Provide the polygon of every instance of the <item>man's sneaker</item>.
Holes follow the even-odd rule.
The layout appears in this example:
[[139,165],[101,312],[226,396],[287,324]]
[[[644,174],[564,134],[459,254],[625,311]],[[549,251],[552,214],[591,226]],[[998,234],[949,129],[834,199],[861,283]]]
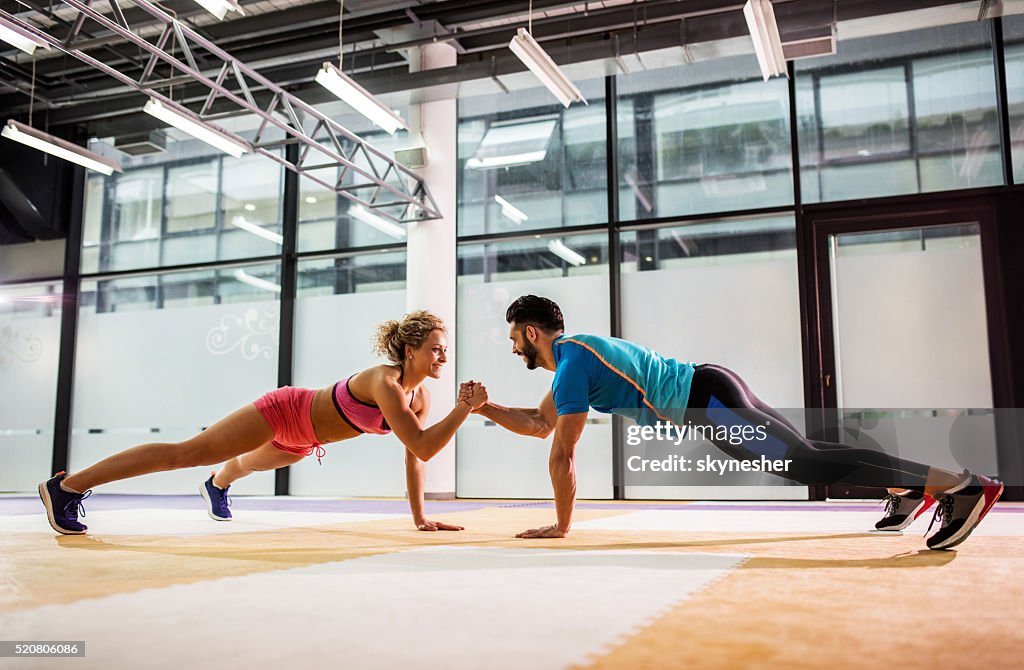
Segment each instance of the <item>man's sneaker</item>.
[[931,549],[949,549],[964,541],[993,506],[1003,492],[1003,484],[983,476],[964,472],[969,477],[965,483],[951,492],[937,498],[938,503],[932,523],[939,519],[941,526],[938,532],[927,539],[927,546]]
[[916,491],[909,491],[899,494],[888,492],[882,502],[885,506],[885,516],[874,525],[877,531],[899,531],[904,529],[925,512],[936,500],[929,495]]
[[81,494],[65,491],[60,485],[66,475],[62,472],[38,486],[39,495],[46,510],[49,523],[54,530],[62,534],[85,534],[88,527],[78,521],[79,514],[84,517],[85,513],[81,502],[91,494],[91,490]]
[[230,509],[230,499],[227,494],[230,485],[223,489],[216,487],[213,482],[213,474],[209,479],[201,485],[199,490],[207,505],[207,510],[210,517],[215,520],[222,521],[230,521],[232,517]]

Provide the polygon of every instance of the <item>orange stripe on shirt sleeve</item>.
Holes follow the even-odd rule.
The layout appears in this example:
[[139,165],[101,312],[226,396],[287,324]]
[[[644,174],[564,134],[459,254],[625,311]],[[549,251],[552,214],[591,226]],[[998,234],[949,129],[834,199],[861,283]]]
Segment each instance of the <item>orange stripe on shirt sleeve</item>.
[[671,421],[671,419],[661,415],[658,411],[646,398],[646,391],[634,380],[603,358],[594,348],[583,342],[570,338],[566,338],[561,342],[569,342],[577,344],[583,347],[589,351],[600,361],[607,367],[628,382],[641,393],[643,402],[653,411],[658,418],[667,421]]

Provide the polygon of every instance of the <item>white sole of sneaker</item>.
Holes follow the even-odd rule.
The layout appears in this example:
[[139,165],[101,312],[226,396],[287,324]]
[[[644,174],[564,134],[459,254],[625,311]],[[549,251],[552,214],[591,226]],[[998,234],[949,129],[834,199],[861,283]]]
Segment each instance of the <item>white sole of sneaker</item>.
[[82,534],[86,534],[86,530],[80,531],[71,531],[61,528],[56,524],[53,512],[52,503],[46,486],[46,482],[42,482],[37,488],[41,500],[47,513],[48,522],[52,529],[61,534],[67,535]]
[[199,488],[200,493],[206,503],[206,510],[210,518],[217,521],[223,521],[227,522],[233,520],[230,518],[224,518],[214,515],[212,511],[212,504],[205,486],[205,484],[201,484]]

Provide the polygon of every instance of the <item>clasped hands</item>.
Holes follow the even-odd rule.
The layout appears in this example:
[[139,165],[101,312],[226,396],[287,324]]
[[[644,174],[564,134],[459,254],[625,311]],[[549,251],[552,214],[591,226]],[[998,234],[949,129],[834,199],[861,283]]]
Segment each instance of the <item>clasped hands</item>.
[[471,380],[460,384],[458,398],[457,402],[464,402],[474,411],[479,409],[488,402],[488,396],[486,388],[482,383]]

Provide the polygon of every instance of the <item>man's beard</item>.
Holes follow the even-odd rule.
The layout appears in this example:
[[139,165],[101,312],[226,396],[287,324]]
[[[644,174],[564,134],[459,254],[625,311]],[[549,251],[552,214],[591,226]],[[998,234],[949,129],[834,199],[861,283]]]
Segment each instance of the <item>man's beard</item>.
[[520,348],[521,352],[525,359],[528,369],[531,370],[536,369],[537,365],[538,350],[527,340],[525,340]]

